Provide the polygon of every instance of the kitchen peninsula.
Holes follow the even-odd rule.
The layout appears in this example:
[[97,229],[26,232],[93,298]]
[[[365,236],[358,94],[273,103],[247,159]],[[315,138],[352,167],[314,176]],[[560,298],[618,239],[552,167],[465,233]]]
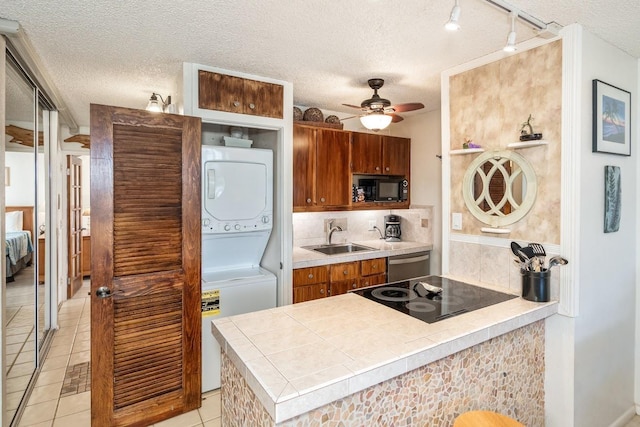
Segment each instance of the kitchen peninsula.
[[349,425],[451,425],[456,415],[469,410],[489,408],[515,418],[527,425],[544,425],[544,319],[557,312],[557,302],[536,303],[517,298],[431,324],[426,323],[355,294],[348,294],[215,320],[211,328],[222,349],[222,379],[223,425],[290,426],[321,425],[329,421],[342,422]]

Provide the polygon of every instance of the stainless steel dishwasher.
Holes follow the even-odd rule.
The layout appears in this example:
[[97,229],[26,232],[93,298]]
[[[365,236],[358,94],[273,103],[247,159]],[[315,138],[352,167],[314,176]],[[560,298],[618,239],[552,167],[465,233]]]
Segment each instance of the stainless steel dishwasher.
[[430,251],[424,251],[413,253],[388,257],[387,266],[387,278],[388,282],[393,282],[405,280],[423,276],[428,276],[430,273]]

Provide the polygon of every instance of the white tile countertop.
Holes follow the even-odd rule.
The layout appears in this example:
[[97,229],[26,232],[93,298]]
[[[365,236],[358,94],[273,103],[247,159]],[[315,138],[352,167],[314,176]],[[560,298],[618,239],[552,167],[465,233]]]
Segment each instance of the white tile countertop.
[[309,411],[488,340],[557,313],[557,302],[537,303],[517,298],[431,324],[422,321],[355,294],[342,295],[251,313],[214,320],[211,326],[212,332],[274,421],[278,423]]
[[429,243],[414,242],[408,241],[392,242],[388,242],[378,239],[379,240],[355,241],[353,243],[370,247],[376,250],[371,251],[362,251],[336,255],[326,255],[319,252],[298,247],[293,247],[293,268],[300,268],[355,261],[401,255],[424,251],[429,251],[433,249],[433,245]]

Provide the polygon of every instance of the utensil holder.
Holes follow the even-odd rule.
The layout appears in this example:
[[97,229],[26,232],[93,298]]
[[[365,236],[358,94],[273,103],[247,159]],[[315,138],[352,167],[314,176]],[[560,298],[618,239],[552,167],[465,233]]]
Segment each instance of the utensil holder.
[[542,272],[528,271],[522,272],[522,296],[524,299],[536,302],[548,302],[550,299],[550,270],[540,271]]

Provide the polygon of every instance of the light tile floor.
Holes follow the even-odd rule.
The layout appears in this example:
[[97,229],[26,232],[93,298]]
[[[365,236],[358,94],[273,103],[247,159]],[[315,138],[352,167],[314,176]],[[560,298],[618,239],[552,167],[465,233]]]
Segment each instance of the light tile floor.
[[640,427],[640,415],[636,415],[630,422],[625,425],[625,427]]
[[[5,292],[6,298],[5,305],[6,323],[5,327],[6,341],[6,364],[5,369],[7,376],[7,419],[12,419],[19,405],[35,369],[35,355],[34,320],[35,308],[34,277],[35,271],[33,265],[24,268],[14,275],[15,280],[6,284]],[[44,286],[39,284],[38,289],[40,301],[44,301]],[[40,310],[38,319],[41,325],[43,325],[44,311]]]
[[[31,394],[19,425],[21,427],[31,426],[36,427],[90,427],[90,391],[60,398],[66,367],[90,361],[90,301],[88,296],[89,282],[85,281],[83,286],[72,299],[65,302],[59,310],[59,322],[60,328],[55,334],[50,351],[46,358],[40,375]],[[156,424],[155,427],[220,427],[221,405],[219,390],[203,394],[202,407],[190,412]]]

